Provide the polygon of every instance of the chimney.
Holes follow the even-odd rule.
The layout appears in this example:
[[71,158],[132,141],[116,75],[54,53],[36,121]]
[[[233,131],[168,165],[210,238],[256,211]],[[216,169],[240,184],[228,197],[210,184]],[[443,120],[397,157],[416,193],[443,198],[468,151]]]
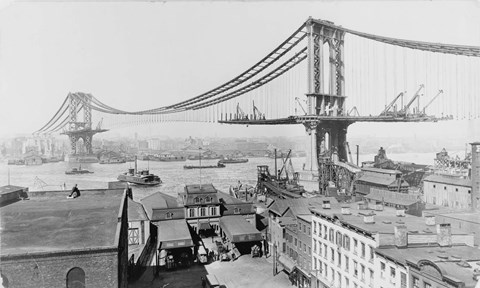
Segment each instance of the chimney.
[[375,222],[374,215],[376,215],[372,212],[373,213],[366,214],[360,213],[360,215],[363,215],[364,221],[364,223],[369,224],[374,224]]
[[437,224],[437,242],[441,247],[450,246],[451,246],[452,242],[451,230],[451,226],[450,223],[444,223],[440,224]]
[[478,204],[480,196],[480,142],[469,143],[473,146],[472,147],[471,180],[472,184],[471,191],[470,196],[471,194],[471,207],[472,211],[478,211]]
[[368,206],[364,203],[362,202],[363,203],[358,203],[358,210],[366,210]]
[[381,201],[376,201],[375,207],[375,211],[383,211],[383,202]]
[[428,226],[435,226],[436,222],[435,224],[435,216],[431,215],[427,215],[426,217],[425,215],[425,224]]
[[396,216],[399,217],[405,217],[405,209],[401,208],[398,208],[396,211]]
[[344,215],[349,215],[351,214],[350,207],[348,206],[342,206],[341,209],[341,214]]
[[396,247],[399,248],[406,248],[408,245],[408,235],[407,226],[405,225],[398,225],[394,226],[394,242]]
[[325,209],[329,209],[331,208],[330,203],[330,201],[328,200],[324,200],[323,203],[322,208]]

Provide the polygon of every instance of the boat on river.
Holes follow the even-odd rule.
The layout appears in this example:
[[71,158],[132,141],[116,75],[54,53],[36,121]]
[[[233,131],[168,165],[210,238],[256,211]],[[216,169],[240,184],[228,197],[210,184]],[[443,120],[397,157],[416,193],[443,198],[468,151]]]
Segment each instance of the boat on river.
[[82,169],[81,166],[78,168],[73,168],[73,169],[69,171],[65,171],[65,174],[69,175],[84,174],[90,174],[95,173],[86,169]]
[[130,184],[148,186],[155,186],[161,184],[162,182],[159,176],[150,173],[149,169],[145,169],[138,171],[137,168],[137,163],[135,160],[135,168],[129,168],[128,171],[118,176],[117,179],[118,180],[122,182],[126,182]]
[[243,163],[247,163],[248,161],[248,159],[246,158],[225,158],[221,160],[220,159],[219,163],[226,164],[232,164]]
[[226,165],[219,162],[215,165],[184,165],[184,169],[201,169],[218,168],[225,168],[226,166]]

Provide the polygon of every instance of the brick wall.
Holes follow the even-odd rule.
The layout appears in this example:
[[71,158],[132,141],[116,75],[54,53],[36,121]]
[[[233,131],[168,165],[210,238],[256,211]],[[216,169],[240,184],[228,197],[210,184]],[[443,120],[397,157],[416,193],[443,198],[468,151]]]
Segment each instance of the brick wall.
[[118,260],[117,249],[113,248],[99,251],[81,251],[61,253],[41,253],[28,255],[14,256],[5,256],[1,258],[2,268],[1,266],[2,275],[8,279],[9,288],[21,287],[24,288],[33,287],[37,288],[42,287],[66,287],[67,274],[73,267],[78,267],[84,270],[85,274],[85,287],[101,287],[110,288],[119,287],[117,274],[118,270]]

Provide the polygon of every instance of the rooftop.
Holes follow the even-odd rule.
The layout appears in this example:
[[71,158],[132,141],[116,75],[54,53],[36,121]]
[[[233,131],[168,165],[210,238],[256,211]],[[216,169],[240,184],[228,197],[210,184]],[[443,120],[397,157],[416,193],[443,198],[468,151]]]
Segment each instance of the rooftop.
[[288,210],[292,211],[290,216],[297,216],[302,214],[306,215],[311,213],[309,209],[311,207],[319,206],[323,205],[323,201],[327,200],[331,203],[338,203],[335,197],[311,197],[313,198],[282,199],[278,199],[273,202],[269,209],[273,212],[283,217]]
[[426,177],[425,177],[424,181],[439,183],[453,185],[469,187],[473,186],[472,185],[472,181],[469,179],[465,179],[456,177],[452,177],[440,175],[433,174]]
[[192,184],[190,185],[186,185],[185,188],[185,192],[188,194],[197,194],[212,193],[216,193],[217,191],[213,184],[201,184],[203,185],[197,184]]
[[[380,247],[375,249],[378,254],[406,265],[407,261],[419,266],[426,263],[433,265],[436,270],[441,273],[441,276],[457,280],[458,281],[464,281],[466,287],[475,287],[476,281],[472,279],[474,269],[480,269],[480,249],[463,245],[453,246],[446,248],[441,248],[438,246],[420,246],[409,247],[400,249],[395,247]],[[464,267],[457,264],[462,260],[468,263],[470,267]]]
[[395,204],[400,205],[409,206],[418,202],[422,202],[420,198],[419,200],[419,196],[410,194],[402,193],[391,191],[379,189],[371,188],[370,192],[365,198],[378,201],[383,201],[387,203]]
[[[431,226],[427,226],[425,218],[407,214],[403,217],[396,216],[396,208],[385,206],[383,207],[383,211],[377,211],[369,209],[359,209],[358,206],[363,203],[362,201],[349,204],[351,215],[345,215],[341,214],[341,205],[337,204],[332,204],[330,209],[318,208],[310,208],[311,212],[331,218],[336,218],[344,224],[366,232],[372,234],[380,233],[381,234],[394,234],[394,225],[406,225],[408,230],[409,234],[429,234],[432,232],[424,232],[434,230],[437,228]],[[472,234],[462,229],[452,226],[452,234],[461,235]],[[374,223],[365,223],[363,217],[364,214],[368,214],[373,212],[374,216]]]
[[134,201],[132,199],[128,198],[128,219],[129,221],[142,220],[149,220],[146,214],[142,204]]
[[7,185],[5,186],[1,186],[0,189],[0,194],[8,193],[10,192],[22,190],[26,189],[26,187],[23,187],[11,185]]
[[391,174],[393,175],[398,174],[402,174],[402,172],[398,170],[384,169],[380,168],[366,167],[365,168],[361,168],[362,171],[366,171],[376,173],[387,174]]
[[9,255],[37,252],[49,252],[76,249],[111,247],[115,246],[118,219],[124,189],[95,189],[91,190],[82,190],[81,198],[67,199],[67,191],[29,192],[29,200],[23,200],[0,208],[0,225],[2,234],[1,249],[0,255]]
[[480,211],[474,212],[460,212],[457,210],[445,210],[441,209],[439,210],[434,210],[424,211],[425,214],[437,215],[451,218],[473,223],[480,224]]
[[[368,173],[364,173],[362,176],[361,175],[357,181],[361,181],[365,182],[378,184],[380,185],[389,186],[395,183],[396,186],[396,180],[397,180],[395,175],[384,174],[376,173],[372,173],[366,172]],[[402,186],[408,186],[408,182],[402,181]]]

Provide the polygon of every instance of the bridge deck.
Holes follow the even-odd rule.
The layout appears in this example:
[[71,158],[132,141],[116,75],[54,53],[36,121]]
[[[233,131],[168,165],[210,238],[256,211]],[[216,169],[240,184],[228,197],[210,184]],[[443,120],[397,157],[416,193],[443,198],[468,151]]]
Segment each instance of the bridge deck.
[[436,122],[442,120],[447,120],[451,118],[438,118],[431,116],[411,116],[405,117],[383,116],[324,116],[307,115],[303,116],[291,116],[287,118],[249,120],[245,119],[235,120],[222,120],[217,122],[224,124],[256,125],[279,125],[298,124],[315,121],[324,122],[330,121],[347,122],[353,123],[356,122]]

